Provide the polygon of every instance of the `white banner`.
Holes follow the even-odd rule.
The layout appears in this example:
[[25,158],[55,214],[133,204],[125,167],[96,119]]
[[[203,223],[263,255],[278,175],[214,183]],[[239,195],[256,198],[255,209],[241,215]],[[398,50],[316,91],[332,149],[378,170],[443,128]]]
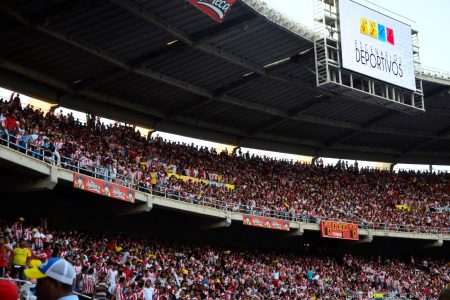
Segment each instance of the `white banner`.
[[343,68],[354,71],[373,78],[414,91],[416,90],[412,43],[411,32],[411,27],[408,25],[393,19],[350,0],[340,0],[339,5],[342,63]]

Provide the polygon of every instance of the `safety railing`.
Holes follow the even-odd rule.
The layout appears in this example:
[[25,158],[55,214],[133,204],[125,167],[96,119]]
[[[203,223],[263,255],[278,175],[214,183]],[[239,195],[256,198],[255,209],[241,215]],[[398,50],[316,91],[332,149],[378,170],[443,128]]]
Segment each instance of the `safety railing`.
[[168,187],[163,185],[149,186],[144,182],[137,180],[132,180],[121,174],[110,170],[105,166],[86,165],[75,159],[59,155],[58,151],[53,151],[50,156],[49,149],[37,146],[30,143],[24,146],[13,137],[7,134],[2,136],[0,131],[0,144],[5,147],[15,150],[32,158],[75,172],[84,174],[102,180],[111,182],[142,192],[169,199],[194,205],[203,206],[228,212],[253,215],[297,222],[317,224],[322,220],[352,223],[357,224],[360,229],[369,229],[380,230],[437,234],[450,234],[450,228],[378,223],[360,221],[329,217],[325,216],[299,215],[293,215],[286,211],[283,212],[262,207],[252,207],[248,205],[219,200],[212,197],[200,196],[192,193],[184,192],[187,196],[182,196],[180,190]]
[[421,66],[420,70],[419,70],[421,74],[435,78],[440,79],[450,80],[450,71],[448,70],[441,69],[432,67],[425,66]]
[[[19,290],[19,299],[30,299],[31,295],[33,299],[34,293],[29,289],[34,289],[36,283],[30,282],[32,281],[23,280],[12,278],[0,277],[0,281],[10,281],[16,283],[18,283],[24,285],[28,285],[27,289],[23,289]],[[73,291],[72,292],[72,293],[84,299],[93,299],[93,298],[84,294]]]

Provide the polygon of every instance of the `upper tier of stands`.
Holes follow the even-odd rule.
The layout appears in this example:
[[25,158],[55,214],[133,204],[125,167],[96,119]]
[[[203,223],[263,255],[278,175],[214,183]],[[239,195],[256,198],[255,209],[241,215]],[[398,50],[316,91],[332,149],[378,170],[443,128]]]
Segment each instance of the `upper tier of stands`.
[[434,174],[419,172],[390,172],[341,164],[334,166],[313,165],[297,162],[286,161],[240,153],[217,153],[215,149],[165,141],[159,137],[148,139],[135,132],[133,127],[116,124],[105,126],[92,117],[85,126],[70,116],[49,112],[45,114],[28,106],[22,109],[19,102],[12,100],[0,103],[0,136],[3,144],[34,157],[52,162],[66,168],[143,191],[194,203],[207,203],[216,207],[255,214],[313,222],[323,219],[357,222],[361,228],[375,228],[410,231],[448,232],[450,224],[450,190],[449,173]]

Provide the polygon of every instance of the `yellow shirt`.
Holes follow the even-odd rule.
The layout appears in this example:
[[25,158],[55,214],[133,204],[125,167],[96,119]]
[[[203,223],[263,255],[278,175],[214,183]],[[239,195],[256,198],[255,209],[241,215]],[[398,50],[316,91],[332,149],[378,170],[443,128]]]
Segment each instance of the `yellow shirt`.
[[13,265],[26,266],[27,258],[30,257],[31,257],[31,252],[29,248],[23,248],[17,247],[13,249],[14,256],[13,261]]
[[156,185],[157,183],[157,176],[156,172],[150,172],[151,182],[152,185]]

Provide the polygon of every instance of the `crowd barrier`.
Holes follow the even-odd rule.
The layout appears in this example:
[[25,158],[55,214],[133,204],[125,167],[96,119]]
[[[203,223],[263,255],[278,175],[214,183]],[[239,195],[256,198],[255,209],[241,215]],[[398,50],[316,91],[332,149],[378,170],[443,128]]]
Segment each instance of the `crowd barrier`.
[[[29,281],[17,279],[10,278],[0,277],[0,280],[7,281],[9,281],[22,284],[27,284],[29,289],[30,288],[34,288],[35,284],[35,283]],[[33,300],[37,298],[33,297],[34,292],[33,294],[31,291],[23,290],[19,290],[19,299],[29,300]],[[83,299],[93,299],[92,297],[76,292],[71,292],[74,294],[82,298]]]

